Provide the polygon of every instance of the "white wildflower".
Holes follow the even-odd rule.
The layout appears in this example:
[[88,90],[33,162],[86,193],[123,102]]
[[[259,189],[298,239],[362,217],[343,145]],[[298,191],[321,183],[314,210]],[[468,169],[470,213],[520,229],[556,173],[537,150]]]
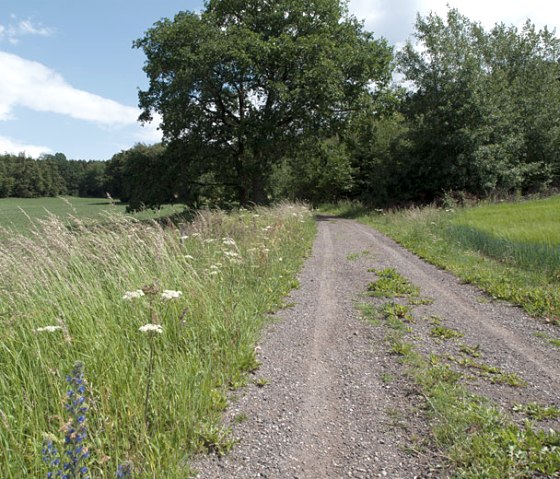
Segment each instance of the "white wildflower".
[[123,295],[122,299],[131,301],[130,300],[142,297],[145,295],[143,291],[141,290],[137,290],[133,291],[128,291]]
[[272,230],[272,226],[270,225],[267,226],[263,228],[262,229],[263,232],[268,232],[271,228]]
[[53,332],[58,331],[64,329],[60,326],[52,325],[48,325],[50,326],[40,327],[35,329],[36,332]]
[[239,258],[240,256],[237,252],[231,251],[224,251],[223,253],[226,257],[233,258]]
[[224,245],[235,246],[236,244],[235,240],[234,239],[229,237],[226,237],[222,239],[222,241]]
[[162,326],[158,324],[149,323],[139,328],[139,331],[145,333],[157,333],[161,334],[163,332],[162,327]]
[[164,290],[161,295],[163,300],[167,300],[176,299],[181,297],[182,293],[181,291],[168,290]]

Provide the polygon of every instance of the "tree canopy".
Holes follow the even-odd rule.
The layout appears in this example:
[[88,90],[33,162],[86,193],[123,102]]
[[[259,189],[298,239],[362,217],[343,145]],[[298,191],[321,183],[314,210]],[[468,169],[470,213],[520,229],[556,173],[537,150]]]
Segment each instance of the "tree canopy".
[[134,46],[143,50],[147,58],[144,69],[149,79],[149,88],[139,94],[142,121],[152,120],[157,112],[162,118],[161,128],[168,143],[176,143],[177,161],[185,162],[187,173],[195,183],[203,177],[230,187],[240,203],[265,201],[273,166],[312,138],[329,137],[344,128],[352,114],[372,102],[390,80],[392,52],[384,41],[374,39],[338,0],[312,0],[305,2],[297,0],[209,0],[202,13],[179,12],[173,20],[165,19],[155,24]]

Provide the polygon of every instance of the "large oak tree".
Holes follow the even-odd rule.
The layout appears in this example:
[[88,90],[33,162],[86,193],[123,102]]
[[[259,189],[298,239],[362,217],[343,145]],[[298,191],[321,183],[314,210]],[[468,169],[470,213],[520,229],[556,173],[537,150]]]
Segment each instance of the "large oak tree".
[[202,12],[179,12],[173,20],[163,19],[155,24],[134,45],[144,51],[147,58],[144,69],[149,79],[149,88],[139,93],[142,121],[151,121],[159,113],[165,141],[174,144],[174,151],[182,151],[175,160],[185,163],[185,170],[195,184],[201,177],[232,186],[240,203],[266,201],[267,181],[274,165],[302,141],[332,135],[345,125],[350,116],[372,100],[390,79],[391,50],[383,40],[375,40],[354,17],[349,15],[345,4],[337,0],[209,0]]

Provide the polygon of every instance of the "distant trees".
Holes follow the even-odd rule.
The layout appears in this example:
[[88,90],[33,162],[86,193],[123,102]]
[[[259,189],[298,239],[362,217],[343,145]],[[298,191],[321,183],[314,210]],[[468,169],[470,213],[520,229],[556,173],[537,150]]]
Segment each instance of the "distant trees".
[[[484,198],[495,193],[534,192],[560,185],[560,40],[552,33],[527,22],[521,29],[499,24],[488,31],[451,8],[444,17],[433,14],[417,17],[414,43],[408,43],[395,57],[384,40],[375,40],[338,0],[275,0],[208,0],[202,13],[184,12],[158,22],[134,45],[145,52],[149,87],[138,96],[144,122],[161,113],[165,144],[141,145],[116,153],[108,163],[67,161],[63,154],[47,155],[38,160],[7,155],[0,156],[0,195],[33,196],[59,194],[102,195],[105,191],[127,203],[132,210],[180,200],[191,204],[228,206],[286,198],[307,200],[316,203],[351,197],[379,206],[433,201],[451,191]],[[389,85],[395,68],[405,78],[401,86]]]
[[8,154],[0,155],[0,197],[21,197],[26,198],[65,195],[92,197],[105,196],[105,163],[101,161],[68,160],[63,153],[57,153],[53,155],[48,154],[42,156],[38,159],[29,158],[24,154],[16,155]]
[[[292,160],[284,166],[300,173],[309,168],[303,154],[312,151],[313,160],[330,169],[334,160],[340,165],[341,155],[324,152],[320,144],[334,137],[343,130],[352,114],[372,102],[390,79],[391,50],[384,41],[374,39],[338,0],[325,0],[264,2],[260,0],[209,0],[203,13],[181,12],[172,20],[166,19],[155,24],[134,46],[143,50],[147,58],[144,69],[150,81],[148,90],[140,92],[141,120],[149,121],[155,112],[162,115],[161,129],[176,155],[167,156],[166,160],[189,175],[190,184],[199,187],[211,183],[242,204],[251,201],[257,203],[265,202],[272,189],[272,173],[288,155]],[[183,168],[173,162],[187,163]]]

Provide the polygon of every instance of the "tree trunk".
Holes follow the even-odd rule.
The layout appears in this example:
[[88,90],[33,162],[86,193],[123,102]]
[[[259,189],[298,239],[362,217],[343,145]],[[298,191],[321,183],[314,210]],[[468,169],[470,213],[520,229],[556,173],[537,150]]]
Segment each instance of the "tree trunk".
[[254,204],[261,205],[268,203],[268,198],[264,186],[264,180],[263,175],[259,172],[255,172],[252,177],[252,200]]

